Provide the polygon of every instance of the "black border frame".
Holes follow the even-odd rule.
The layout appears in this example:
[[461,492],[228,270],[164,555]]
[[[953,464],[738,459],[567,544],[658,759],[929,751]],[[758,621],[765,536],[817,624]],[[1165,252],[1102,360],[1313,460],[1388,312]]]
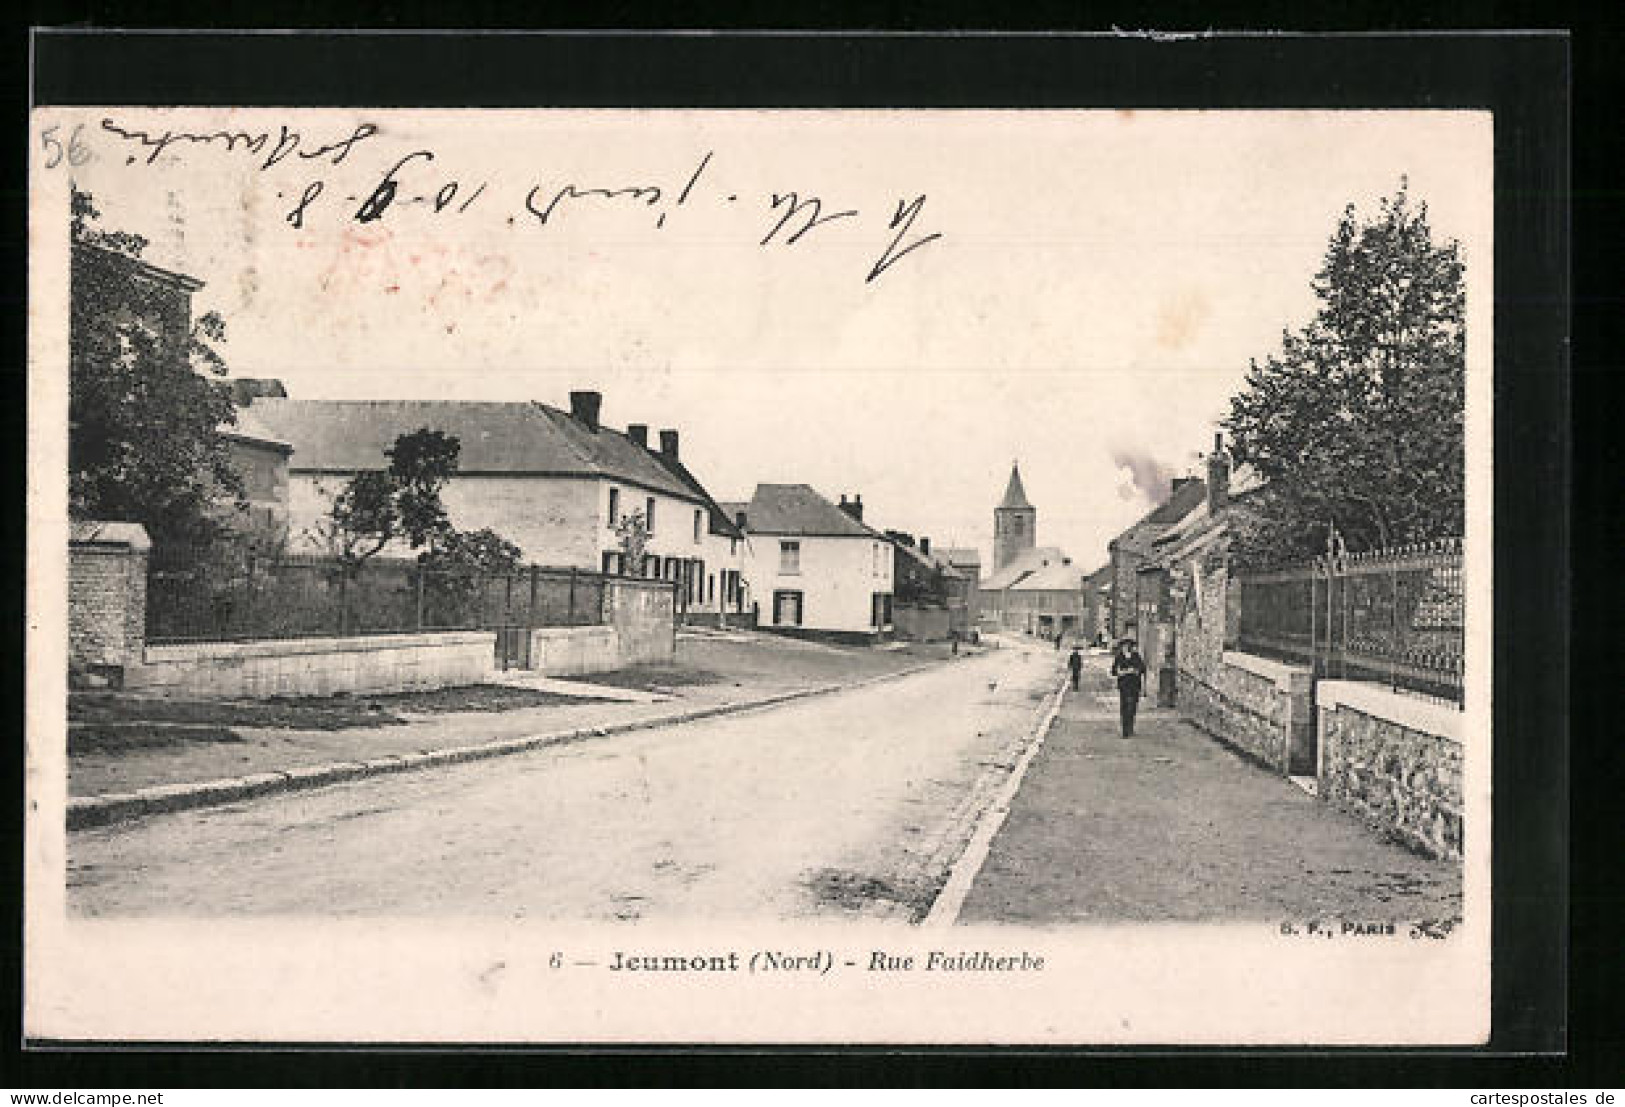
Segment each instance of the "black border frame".
[[[1290,35],[1266,34],[1176,38],[1056,35],[747,34],[312,32],[290,35],[63,30],[36,32],[30,43],[36,103],[436,106],[1372,108],[1487,108],[1495,112],[1496,626],[1493,1052],[1523,1053],[1561,1051],[1567,1040],[1568,841],[1569,241],[1570,41],[1562,33]],[[795,1071],[830,1074],[885,1071],[887,1083],[963,1082],[968,1076],[1027,1084],[1077,1062],[1079,1050],[851,1049],[631,1049],[475,1050],[395,1052],[369,1048],[303,1054],[295,1074],[275,1047],[204,1057],[204,1070],[265,1084],[430,1083],[424,1061],[458,1084],[531,1082],[540,1052],[554,1074],[598,1067],[596,1082],[704,1083],[719,1076],[768,1083]],[[1126,1053],[1177,1062],[1202,1083],[1277,1084],[1309,1050],[1085,1051],[1121,1085],[1147,1084],[1115,1063]],[[32,1082],[85,1086],[87,1070],[65,1078],[70,1057],[124,1084],[183,1084],[198,1055],[110,1049],[89,1056],[47,1050],[21,1055]],[[1349,1071],[1405,1084],[1473,1082],[1458,1051],[1334,1051]],[[21,841],[21,742],[11,748],[18,787],[13,841]],[[20,975],[20,948],[5,964]]]

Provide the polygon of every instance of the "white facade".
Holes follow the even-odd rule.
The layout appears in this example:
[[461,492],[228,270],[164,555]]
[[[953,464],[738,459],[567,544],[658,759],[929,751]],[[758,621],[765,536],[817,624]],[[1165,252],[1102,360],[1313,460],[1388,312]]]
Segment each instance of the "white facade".
[[[654,525],[646,546],[646,565],[629,569],[631,574],[683,581],[682,600],[693,610],[741,610],[741,606],[722,606],[732,587],[736,601],[742,578],[744,541],[711,534],[705,504],[608,478],[457,474],[447,484],[441,496],[452,525],[462,531],[487,528],[520,546],[525,563],[553,567],[620,572],[621,540],[611,516],[612,499],[618,516],[653,510]],[[290,536],[296,550],[320,550],[319,527],[331,507],[332,499],[348,482],[349,474],[295,473],[288,478]],[[383,552],[387,556],[410,556],[404,543],[394,543]]]
[[[598,488],[598,546],[593,567],[607,572],[659,577],[680,582],[679,605],[683,611],[708,612],[749,610],[749,603],[743,594],[743,571],[744,541],[711,533],[709,511],[703,503],[654,492],[631,483],[605,479]],[[646,520],[654,518],[645,549],[644,567],[623,567],[621,538],[616,528],[619,519],[640,511]]]
[[783,535],[750,532],[743,568],[752,601],[759,605],[758,625],[764,628],[779,627],[831,632],[873,634],[892,629],[892,596],[894,591],[895,553],[890,543],[879,537]]
[[[441,497],[452,525],[461,530],[488,529],[518,545],[527,564],[599,569],[599,495],[597,479],[503,475],[457,474],[445,486]],[[319,529],[335,497],[349,481],[351,474],[294,471],[289,474],[290,539],[298,549],[321,551]],[[409,556],[412,552],[401,542],[385,549],[384,556]]]

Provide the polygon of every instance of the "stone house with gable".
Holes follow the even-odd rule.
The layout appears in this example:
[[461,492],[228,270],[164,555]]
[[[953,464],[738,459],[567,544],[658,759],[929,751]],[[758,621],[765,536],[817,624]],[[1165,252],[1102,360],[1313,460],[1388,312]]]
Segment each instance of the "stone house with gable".
[[1108,545],[1111,587],[1107,631],[1109,636],[1116,638],[1127,636],[1138,627],[1142,602],[1142,588],[1146,591],[1143,602],[1154,607],[1160,601],[1152,594],[1153,586],[1148,582],[1142,585],[1139,570],[1153,558],[1155,542],[1199,507],[1208,495],[1203,479],[1191,475],[1174,478],[1168,497],[1128,528],[1116,536]]
[[922,640],[942,639],[952,634],[965,637],[970,629],[968,596],[975,591],[975,579],[956,568],[941,550],[933,550],[930,537],[920,537],[917,542],[909,534],[887,530],[887,535],[895,548],[894,617],[899,635]]
[[[386,467],[385,452],[399,436],[427,427],[455,437],[460,443],[459,468],[441,495],[452,525],[467,531],[488,528],[518,544],[527,563],[676,581],[680,611],[721,613],[748,610],[742,570],[744,537],[681,461],[678,430],[661,430],[658,448],[648,446],[646,425],[631,425],[623,433],[602,424],[599,392],[575,391],[568,412],[535,402],[293,400],[274,396],[254,399],[249,410],[255,422],[294,447],[288,470],[288,528],[296,548],[320,553],[319,527],[339,490],[358,472]],[[617,527],[622,517],[641,511],[650,531],[641,565],[626,564]]]
[[890,634],[894,628],[895,549],[889,538],[864,523],[861,496],[834,504],[806,484],[764,484],[758,484],[750,501],[722,503],[746,536],[744,571],[750,597],[758,609],[757,626],[778,632],[868,642]]
[[959,574],[960,578],[954,588],[962,597],[965,610],[965,632],[977,626],[981,616],[979,583],[981,578],[981,553],[973,548],[952,547],[941,549],[936,556],[945,564]]

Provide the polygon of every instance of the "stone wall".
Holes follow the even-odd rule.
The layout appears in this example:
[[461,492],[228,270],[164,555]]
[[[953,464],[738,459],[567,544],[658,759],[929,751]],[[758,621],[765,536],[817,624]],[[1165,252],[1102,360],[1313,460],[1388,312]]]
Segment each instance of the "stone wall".
[[1205,681],[1183,671],[1178,675],[1177,702],[1180,712],[1200,727],[1282,774],[1313,774],[1313,733],[1310,714],[1311,677],[1310,670],[1242,653],[1225,652],[1220,665]]
[[[566,676],[612,671],[634,665],[671,662],[675,655],[675,590],[670,583],[636,578],[611,578],[605,583],[603,625],[537,628],[531,632],[531,668],[550,676]],[[695,617],[713,622],[720,617],[714,613]]]
[[667,662],[675,657],[676,621],[675,589],[668,583],[630,578],[615,578],[605,584],[603,624],[615,632],[619,666]]
[[147,647],[144,664],[126,669],[125,685],[167,695],[191,698],[245,698],[423,690],[480,683],[493,667],[495,632],[462,631],[336,638],[309,638],[232,643],[208,643]]
[[1188,678],[1211,685],[1216,684],[1223,669],[1227,644],[1233,640],[1229,612],[1229,574],[1223,563],[1208,569],[1198,557],[1178,567],[1178,586],[1185,595],[1185,601],[1176,607],[1175,630],[1176,655],[1175,664],[1182,681]]
[[1323,680],[1317,689],[1319,720],[1319,795],[1430,857],[1460,859],[1463,843],[1461,713],[1452,706],[1440,705],[1367,683]]
[[549,676],[567,676],[612,671],[623,667],[619,636],[613,627],[606,626],[537,628],[531,632],[530,668]]
[[1181,712],[1205,729],[1282,773],[1309,775],[1315,772],[1310,669],[1226,649],[1236,627],[1239,589],[1231,588],[1227,569],[1222,562],[1207,567],[1200,555],[1179,567],[1179,589],[1184,596],[1175,625],[1176,703]]
[[144,647],[147,567],[150,544],[143,526],[129,523],[75,522],[71,528],[68,574],[68,638],[70,671],[100,682],[120,684],[128,667],[141,663]]

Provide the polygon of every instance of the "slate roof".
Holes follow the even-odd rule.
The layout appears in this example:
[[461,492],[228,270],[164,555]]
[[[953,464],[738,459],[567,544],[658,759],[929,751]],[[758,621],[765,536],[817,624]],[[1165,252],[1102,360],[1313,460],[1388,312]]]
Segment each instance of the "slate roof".
[[939,571],[945,579],[966,579],[964,573],[955,567],[942,555],[941,551],[934,551],[930,554],[925,554],[917,547],[893,540],[892,544],[900,555],[907,557],[924,569]]
[[1053,565],[1060,565],[1067,557],[1059,547],[1035,547],[1024,551],[1014,560],[982,581],[978,587],[985,591],[997,591],[1012,587],[1027,575],[1046,567],[1046,563]]
[[254,414],[246,409],[239,408],[235,413],[235,423],[221,423],[217,428],[217,433],[224,437],[254,444],[269,446],[286,453],[293,451],[293,446],[275,434],[256,418]]
[[651,449],[648,454],[665,467],[703,501],[708,513],[708,528],[711,534],[732,538],[744,538],[743,534],[733,521],[734,516],[717,503],[680,460]]
[[1032,505],[1028,502],[1020,476],[1018,466],[1013,463],[1011,474],[1004,497],[999,505],[999,509],[1031,509]]
[[878,532],[858,521],[806,484],[758,484],[749,504],[732,502],[719,505],[731,514],[740,510],[746,513],[746,530],[750,533],[791,536],[884,538]]
[[973,548],[947,548],[938,551],[945,560],[954,565],[961,566],[981,566],[980,552]]
[[1111,543],[1126,551],[1144,553],[1149,552],[1154,541],[1170,527],[1184,519],[1206,501],[1206,486],[1204,481],[1193,478],[1181,482],[1166,500],[1118,535]]
[[1249,499],[1264,486],[1255,471],[1242,467],[1231,478],[1229,505],[1214,516],[1206,500],[1177,524],[1169,528],[1152,542],[1157,565],[1169,565],[1193,551],[1204,547],[1219,533],[1228,527],[1230,516],[1236,511],[1246,512],[1249,508]]
[[402,434],[428,427],[456,437],[460,442],[459,472],[463,474],[586,477],[604,477],[701,503],[705,498],[646,449],[619,432],[602,426],[595,432],[566,412],[538,403],[435,401],[340,401],[269,398],[256,400],[250,409],[265,428],[294,447],[291,472],[348,473],[385,466],[384,451]]
[[1084,575],[1076,566],[1068,563],[1054,563],[1034,570],[1009,587],[1011,591],[1063,591],[1072,592],[1081,591]]

